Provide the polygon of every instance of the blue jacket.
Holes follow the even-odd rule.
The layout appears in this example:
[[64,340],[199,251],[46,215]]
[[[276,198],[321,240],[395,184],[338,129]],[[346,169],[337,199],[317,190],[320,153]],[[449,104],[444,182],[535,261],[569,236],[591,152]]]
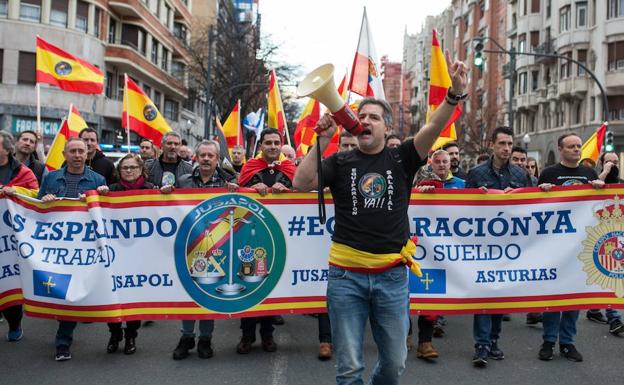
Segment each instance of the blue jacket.
[[447,179],[443,182],[444,188],[449,189],[453,189],[464,188],[465,186],[465,181],[462,179],[455,176],[451,176],[451,177]]
[[[67,189],[65,176],[67,171],[66,167],[48,173],[44,178],[39,190],[38,199],[39,199],[48,194],[53,194],[60,198],[65,197]],[[106,181],[104,177],[85,166],[84,173],[78,185],[78,189],[81,194],[89,190],[93,190],[102,185],[106,185]]]
[[494,189],[503,190],[509,187],[514,188],[531,187],[532,184],[527,171],[508,162],[497,172],[493,169],[492,157],[489,160],[476,166],[469,171],[465,187],[468,188],[478,188],[483,186],[489,189]]

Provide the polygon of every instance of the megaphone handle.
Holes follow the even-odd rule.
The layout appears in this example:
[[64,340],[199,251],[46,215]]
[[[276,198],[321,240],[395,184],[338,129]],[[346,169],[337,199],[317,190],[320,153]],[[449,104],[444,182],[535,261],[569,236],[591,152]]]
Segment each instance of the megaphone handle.
[[317,157],[318,183],[318,192],[317,190],[318,198],[318,204],[319,218],[320,224],[326,224],[326,210],[324,198],[324,185],[322,165],[322,157],[321,148],[319,140],[319,136],[317,136],[317,141],[316,145]]

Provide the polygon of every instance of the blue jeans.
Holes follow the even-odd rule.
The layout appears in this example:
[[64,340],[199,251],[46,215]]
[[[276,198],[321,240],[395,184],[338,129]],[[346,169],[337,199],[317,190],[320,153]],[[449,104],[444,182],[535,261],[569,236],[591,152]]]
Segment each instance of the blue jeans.
[[73,333],[78,323],[74,321],[58,321],[58,327],[57,332],[55,340],[55,346],[58,347],[61,345],[71,346],[73,339]]
[[543,340],[547,342],[556,343],[558,339],[560,344],[573,344],[576,333],[576,323],[579,317],[579,310],[574,311],[552,312],[543,312]]
[[[212,338],[212,334],[214,329],[214,320],[199,320],[199,337],[201,338],[203,337]],[[195,338],[195,326],[196,320],[182,320],[182,326],[181,331],[184,337],[190,337]]]
[[391,385],[398,384],[400,376],[404,370],[407,354],[406,339],[409,325],[408,316],[409,297],[407,269],[403,264],[381,273],[361,273],[350,271],[330,265],[327,289],[327,301],[331,324],[331,331],[336,360],[337,373],[336,380],[338,385],[363,385],[362,374],[364,370],[363,343],[366,321],[370,319],[372,334],[378,349],[378,360],[371,374],[369,385]]
[[502,314],[475,314],[473,320],[473,335],[476,345],[490,345],[492,340],[499,340],[502,327]]

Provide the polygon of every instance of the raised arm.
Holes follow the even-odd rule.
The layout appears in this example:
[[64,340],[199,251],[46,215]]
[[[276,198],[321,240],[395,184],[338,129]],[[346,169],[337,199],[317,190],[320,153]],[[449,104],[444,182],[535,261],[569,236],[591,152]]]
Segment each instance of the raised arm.
[[317,165],[318,159],[316,146],[321,145],[321,153],[323,153],[327,147],[336,129],[336,124],[332,118],[326,113],[317,123],[315,129],[317,133],[317,144],[311,148],[301,163],[298,167],[294,177],[293,188],[299,191],[310,191],[318,189],[318,172]]

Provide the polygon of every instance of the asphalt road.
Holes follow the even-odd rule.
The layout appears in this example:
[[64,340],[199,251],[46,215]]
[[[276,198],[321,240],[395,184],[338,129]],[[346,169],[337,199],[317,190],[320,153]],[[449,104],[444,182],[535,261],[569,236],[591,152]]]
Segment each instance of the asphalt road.
[[[318,344],[316,319],[309,316],[289,315],[284,326],[278,326],[275,334],[279,347],[277,353],[264,353],[257,342],[251,354],[244,356],[236,354],[235,349],[240,333],[238,320],[217,321],[213,341],[215,356],[207,360],[198,358],[194,351],[190,357],[181,361],[173,361],[171,354],[179,339],[179,321],[160,321],[139,331],[138,350],[134,356],[126,356],[121,353],[107,354],[105,349],[109,334],[105,324],[78,324],[72,349],[73,359],[67,362],[55,362],[53,341],[57,323],[49,320],[26,318],[24,322],[25,337],[15,344],[0,339],[0,371],[3,384],[11,385],[32,384],[148,384],[256,384],[334,384],[334,361],[322,362],[316,358]],[[572,363],[558,356],[551,362],[538,361],[537,354],[541,341],[541,327],[529,327],[524,325],[524,314],[513,315],[511,322],[504,322],[500,345],[507,357],[502,361],[491,361],[486,369],[473,368],[470,361],[473,350],[471,337],[472,316],[449,317],[444,338],[433,341],[441,356],[436,363],[430,363],[417,359],[414,352],[410,353],[401,384],[583,384],[624,385],[622,374],[624,339],[610,335],[606,326],[586,321],[583,311],[579,324],[578,348],[585,358],[583,363]],[[367,364],[366,378],[376,358],[376,350],[370,334],[366,338],[365,353]],[[5,335],[7,327],[5,322],[0,325],[0,331]]]

